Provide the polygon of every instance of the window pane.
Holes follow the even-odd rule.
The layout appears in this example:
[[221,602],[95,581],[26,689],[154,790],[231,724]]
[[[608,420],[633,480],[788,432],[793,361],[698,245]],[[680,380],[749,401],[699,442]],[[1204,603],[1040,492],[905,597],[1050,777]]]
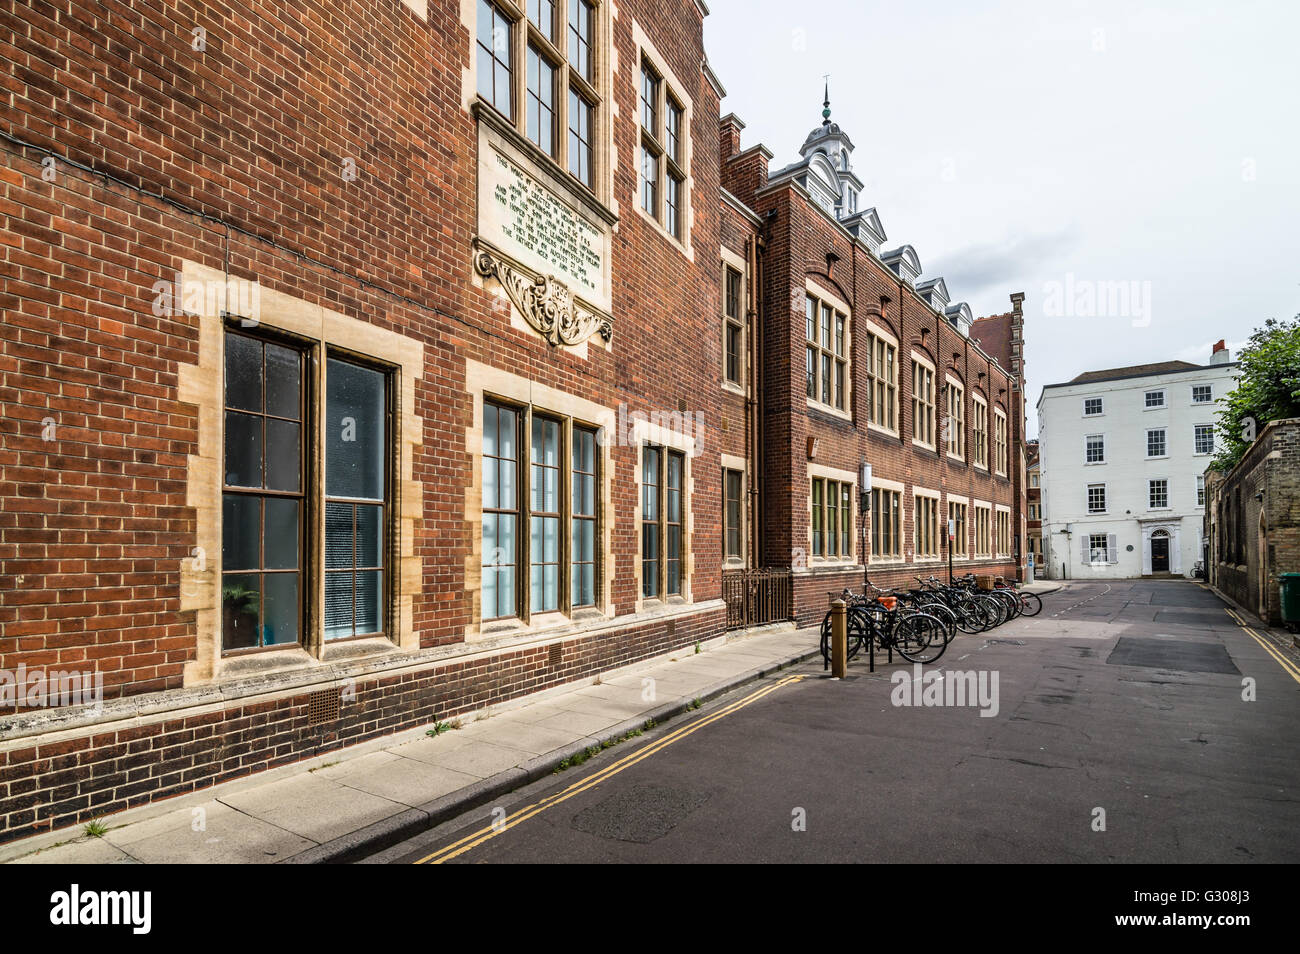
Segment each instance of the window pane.
[[226,406],[256,412],[262,411],[262,342],[243,335],[227,333],[225,337],[225,372]]
[[548,40],[554,41],[554,7],[553,0],[528,0],[528,16]]
[[327,365],[327,391],[325,432],[326,464],[326,495],[334,497],[347,497],[380,500],[384,498],[386,459],[385,452],[385,376],[379,372],[335,359],[329,359]]
[[569,138],[568,152],[569,172],[582,183],[590,187],[593,185],[592,173],[591,120],[592,107],[574,91],[569,91]]
[[527,133],[529,138],[548,154],[553,154],[554,120],[555,112],[554,69],[533,46],[529,46],[527,56],[528,97],[527,112]]
[[223,621],[222,628],[224,649],[229,650],[254,647],[258,645],[258,631],[260,611],[260,577],[256,574],[238,574],[234,575],[223,575],[222,590]]
[[356,565],[360,567],[377,567],[383,565],[383,529],[382,524],[383,508],[379,506],[365,505],[356,505]]
[[591,67],[590,44],[592,32],[592,10],[586,0],[570,0],[569,9],[569,58],[571,66],[585,78],[591,79]]
[[299,527],[299,503],[296,499],[271,498],[265,499],[265,569],[299,569],[298,554],[300,536]]
[[296,643],[298,639],[299,618],[298,573],[272,573],[264,575],[264,608],[262,622],[262,645],[279,645]]
[[356,634],[367,634],[383,632],[382,611],[382,571],[373,571],[361,571],[356,574],[356,593],[355,630]]
[[353,564],[354,541],[353,531],[354,505],[347,503],[327,502],[325,510],[325,563],[327,568],[351,568]]
[[297,420],[300,418],[301,362],[299,352],[267,342],[265,346],[266,376],[266,414]]
[[236,494],[226,494],[223,498],[223,532],[222,569],[228,571],[260,568],[260,498]]
[[225,418],[226,425],[225,446],[225,483],[231,486],[262,487],[262,417],[227,410]]
[[349,637],[353,635],[353,574],[347,571],[342,572],[330,572],[326,574],[325,611],[325,639],[333,639]]
[[267,454],[266,463],[266,487],[270,489],[296,492],[300,490],[300,465],[301,459],[300,436],[301,425],[295,422],[285,421],[274,418],[266,418],[266,431]]

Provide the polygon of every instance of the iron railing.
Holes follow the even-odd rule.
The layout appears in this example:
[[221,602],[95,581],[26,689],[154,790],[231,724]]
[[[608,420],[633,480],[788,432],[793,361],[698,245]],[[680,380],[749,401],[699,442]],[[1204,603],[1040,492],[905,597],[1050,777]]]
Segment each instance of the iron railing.
[[790,568],[758,568],[751,569],[723,570],[723,595],[727,610],[727,629],[734,629],[793,619],[793,578]]

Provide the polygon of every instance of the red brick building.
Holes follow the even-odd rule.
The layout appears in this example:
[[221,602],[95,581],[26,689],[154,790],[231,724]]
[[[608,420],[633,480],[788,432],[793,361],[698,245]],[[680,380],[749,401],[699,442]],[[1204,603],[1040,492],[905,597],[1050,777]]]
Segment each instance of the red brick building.
[[[721,446],[738,461],[749,435],[756,435],[747,462],[749,517],[741,535],[751,540],[744,557],[754,566],[792,567],[794,618],[805,624],[823,617],[829,591],[860,586],[866,573],[879,586],[913,586],[915,576],[946,575],[949,552],[946,526],[954,522],[953,572],[990,572],[1020,579],[1024,562],[1024,395],[1022,294],[1013,295],[1011,313],[972,321],[968,306],[951,302],[943,278],[920,281],[921,263],[911,245],[884,251],[885,234],[878,212],[860,201],[862,182],[852,170],[852,141],[829,117],[829,104],[801,149],[802,161],[770,174],[771,151],[760,145],[741,148],[742,121],[726,115],[720,127],[724,211],[721,240],[725,275],[745,264],[744,286],[758,288],[756,312],[744,329],[748,365],[729,388],[727,420],[745,420],[745,428],[724,429]],[[743,419],[741,393],[758,398]],[[742,565],[737,555],[723,563]]]
[[[924,499],[922,567],[939,570],[948,504],[966,502],[965,567],[1015,573],[1021,526],[1023,393],[1014,362],[974,343],[969,310],[948,315],[945,291],[912,285],[910,248],[892,259],[872,247],[873,212],[837,219],[793,176],[768,178],[763,147],[739,150],[739,122],[716,123],[723,91],[703,56],[703,6],[690,0],[494,0],[191,4],[186,0],[9,7],[0,51],[12,80],[0,100],[4,234],[0,308],[0,672],[28,677],[0,718],[0,840],[58,828],[593,675],[724,633],[723,567],[793,567],[796,619],[820,617],[827,589],[860,581],[863,533],[880,547],[872,578],[902,582],[915,570],[916,500]],[[102,681],[102,699],[78,706],[46,689],[80,672]],[[862,462],[872,463],[879,527],[865,519],[856,496]],[[960,389],[963,424],[950,445],[941,434],[948,382]],[[892,339],[895,370],[886,388],[868,350]],[[826,339],[807,339],[808,295],[830,316]],[[971,451],[976,403],[986,408],[982,468]],[[932,372],[915,406],[913,361]],[[816,346],[816,399],[804,366]]]

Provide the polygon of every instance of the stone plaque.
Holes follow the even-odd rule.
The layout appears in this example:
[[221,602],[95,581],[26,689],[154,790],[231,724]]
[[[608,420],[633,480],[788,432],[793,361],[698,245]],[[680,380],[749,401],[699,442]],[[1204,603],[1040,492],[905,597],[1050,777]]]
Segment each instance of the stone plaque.
[[523,265],[543,276],[551,275],[569,287],[571,294],[607,310],[610,299],[605,276],[609,243],[605,232],[548,188],[540,179],[490,140],[481,143],[478,187],[480,236]]

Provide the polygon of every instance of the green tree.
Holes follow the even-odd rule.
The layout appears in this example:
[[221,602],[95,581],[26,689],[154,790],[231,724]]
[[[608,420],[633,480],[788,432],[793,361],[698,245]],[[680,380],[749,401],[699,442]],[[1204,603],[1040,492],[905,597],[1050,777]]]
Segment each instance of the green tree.
[[1273,420],[1300,416],[1300,314],[1289,322],[1270,319],[1254,331],[1239,356],[1240,378],[1236,387],[1226,396],[1218,413],[1222,447],[1213,464],[1215,468],[1226,472],[1236,465],[1267,423]]

